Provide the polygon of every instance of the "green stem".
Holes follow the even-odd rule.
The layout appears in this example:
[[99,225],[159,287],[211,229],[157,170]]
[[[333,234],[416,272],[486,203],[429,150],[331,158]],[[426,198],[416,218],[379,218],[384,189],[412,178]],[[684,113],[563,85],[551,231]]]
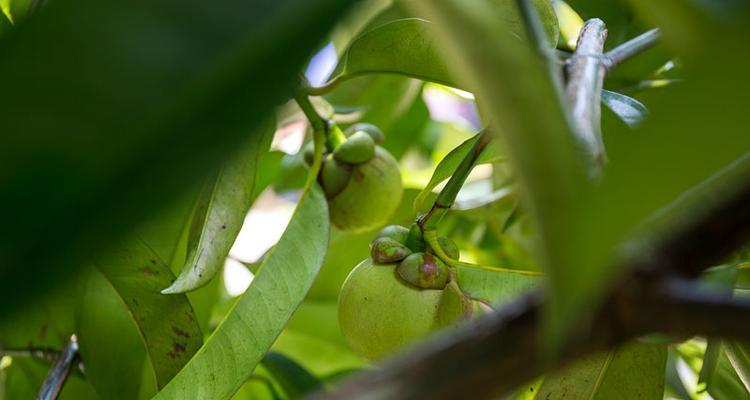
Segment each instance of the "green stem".
[[301,87],[294,95],[295,100],[309,121],[312,127],[314,132],[323,132],[325,136],[327,150],[331,152],[342,143],[347,140],[342,131],[332,122],[320,116],[303,88],[308,87],[304,79]]
[[433,229],[442,217],[455,202],[456,197],[479,158],[481,154],[491,139],[491,135],[487,129],[485,129],[478,134],[479,138],[472,148],[458,166],[444,188],[440,192],[428,213],[418,219],[417,224],[421,227],[422,231]]

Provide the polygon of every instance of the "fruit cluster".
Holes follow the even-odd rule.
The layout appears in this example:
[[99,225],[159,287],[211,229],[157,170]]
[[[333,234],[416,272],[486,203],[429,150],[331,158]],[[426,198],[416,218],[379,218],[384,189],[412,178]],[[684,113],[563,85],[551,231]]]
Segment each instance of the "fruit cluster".
[[[451,267],[447,265],[424,243],[419,226],[414,225],[411,230],[402,226],[392,225],[382,229],[371,244],[371,257],[359,264],[349,275],[343,285],[339,297],[339,323],[344,336],[354,351],[368,359],[378,359],[441,328],[453,325],[459,321],[485,309],[483,304],[472,300],[461,291]],[[459,258],[458,246],[448,238],[443,237],[438,241],[444,253],[454,260]]]
[[[360,123],[352,126],[342,133],[336,124],[329,124],[329,136],[346,138],[331,151],[324,154],[323,163],[318,179],[327,197],[331,222],[341,230],[353,233],[366,231],[383,225],[394,213],[400,202],[403,189],[398,163],[389,152],[379,145],[385,139],[383,134],[375,125]],[[310,163],[313,155],[312,148],[308,147],[305,152],[305,160]]]

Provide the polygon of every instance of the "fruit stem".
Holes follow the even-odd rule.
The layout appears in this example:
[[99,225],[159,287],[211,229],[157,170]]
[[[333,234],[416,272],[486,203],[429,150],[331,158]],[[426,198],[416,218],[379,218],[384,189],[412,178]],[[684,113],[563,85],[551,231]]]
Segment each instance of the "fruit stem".
[[424,233],[427,230],[434,229],[442,217],[454,203],[457,195],[465,182],[468,176],[476,164],[481,154],[491,139],[491,135],[487,129],[483,129],[479,134],[479,138],[458,166],[444,188],[440,192],[428,213],[419,218],[417,223],[421,228]]
[[347,139],[341,130],[334,122],[326,119],[320,116],[306,93],[304,88],[309,86],[305,77],[300,77],[301,82],[300,87],[294,95],[294,99],[301,109],[310,123],[314,132],[324,132],[327,150],[331,152]]

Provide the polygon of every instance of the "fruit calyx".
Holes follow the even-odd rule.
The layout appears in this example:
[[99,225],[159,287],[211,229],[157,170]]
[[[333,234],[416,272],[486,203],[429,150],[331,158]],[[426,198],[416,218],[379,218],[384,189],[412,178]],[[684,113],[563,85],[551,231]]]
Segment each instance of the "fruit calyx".
[[[397,225],[387,226],[381,230],[371,244],[371,256],[373,261],[378,264],[398,264],[396,268],[397,275],[404,281],[412,286],[422,289],[444,289],[448,283],[454,280],[455,272],[437,255],[426,244],[422,236],[421,228],[415,223],[410,229]],[[448,254],[451,259],[458,259],[459,255],[458,248],[454,242],[446,237],[442,236],[438,240],[443,254]]]

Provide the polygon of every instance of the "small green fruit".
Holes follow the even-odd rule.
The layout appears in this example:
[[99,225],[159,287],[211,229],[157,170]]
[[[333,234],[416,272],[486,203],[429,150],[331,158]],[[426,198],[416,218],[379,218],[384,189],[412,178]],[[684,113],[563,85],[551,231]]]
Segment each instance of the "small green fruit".
[[374,264],[369,258],[358,265],[349,275],[343,285],[339,296],[338,307],[339,324],[343,335],[350,346],[355,352],[368,359],[379,359],[428,335],[443,325],[437,320],[443,290],[420,290],[405,283],[396,276],[395,265],[391,264],[384,265]]
[[437,257],[429,253],[414,253],[405,258],[398,266],[396,270],[399,276],[407,282],[418,288],[427,289],[441,289],[445,288],[448,281],[449,275],[447,266]]
[[324,186],[329,202],[330,217],[333,224],[342,230],[353,233],[367,231],[383,224],[390,218],[397,208],[401,199],[403,188],[398,163],[388,152],[376,145],[374,157],[364,163],[355,165],[346,165],[351,171],[351,175],[346,185],[340,192],[330,191]]
[[454,241],[444,236],[440,236],[438,239],[438,243],[442,249],[445,254],[452,259],[457,260],[459,259],[460,253],[458,246],[456,245]]
[[368,123],[358,123],[353,125],[346,129],[345,134],[348,137],[353,135],[358,132],[364,132],[370,136],[376,144],[380,144],[385,140],[385,136],[381,130],[376,126],[372,124]]
[[351,167],[340,163],[331,157],[328,156],[323,164],[320,175],[320,182],[327,196],[336,196],[344,190],[348,184],[352,174]]
[[360,131],[354,134],[336,148],[333,153],[333,157],[338,161],[353,164],[359,164],[371,159],[375,154],[375,143],[371,137],[364,132]]
[[390,238],[402,244],[405,244],[409,234],[409,229],[405,227],[398,225],[390,225],[381,229],[375,238]]
[[402,260],[411,254],[411,251],[404,245],[393,239],[386,237],[382,237],[374,240],[371,245],[371,256],[374,261],[378,263],[394,263]]
[[410,228],[409,233],[407,236],[406,246],[410,248],[413,252],[421,252],[426,250],[427,246],[422,234],[421,227],[415,222]]

